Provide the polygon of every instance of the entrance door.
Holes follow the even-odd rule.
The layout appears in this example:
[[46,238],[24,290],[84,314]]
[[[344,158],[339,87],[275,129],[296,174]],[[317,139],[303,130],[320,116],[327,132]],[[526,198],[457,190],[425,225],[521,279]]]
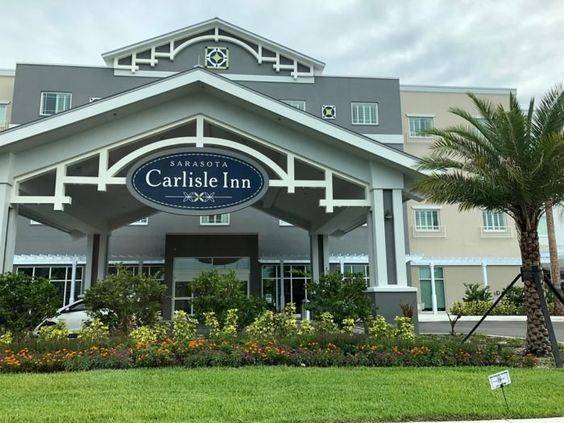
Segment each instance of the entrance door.
[[187,257],[175,257],[173,260],[173,270],[172,274],[173,292],[172,307],[173,311],[182,310],[190,314],[194,313],[192,302],[194,296],[189,284],[203,272],[208,272],[214,270],[221,274],[225,274],[234,271],[237,279],[242,282],[241,289],[244,291],[245,295],[249,295],[250,268],[250,257],[207,257],[203,258]]

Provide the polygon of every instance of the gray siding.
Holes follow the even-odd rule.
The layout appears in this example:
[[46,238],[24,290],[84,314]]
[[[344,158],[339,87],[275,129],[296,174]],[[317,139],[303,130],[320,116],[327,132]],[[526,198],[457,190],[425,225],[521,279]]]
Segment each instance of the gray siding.
[[[320,117],[322,105],[335,105],[337,109],[337,118],[329,121],[353,131],[365,134],[402,134],[399,86],[399,80],[395,79],[330,77],[317,76],[314,83],[258,82],[238,82],[252,89],[279,100],[305,100],[307,112]],[[106,97],[159,80],[154,78],[138,77],[114,76],[114,70],[110,68],[19,64],[16,69],[16,74],[12,118],[13,123],[21,124],[40,119],[40,99],[42,91],[72,92],[72,107],[80,106],[88,103],[91,97]],[[378,102],[379,125],[351,125],[351,102]],[[241,63],[242,68],[237,73],[243,73],[249,67]],[[188,70],[194,66],[190,65],[179,70]]]

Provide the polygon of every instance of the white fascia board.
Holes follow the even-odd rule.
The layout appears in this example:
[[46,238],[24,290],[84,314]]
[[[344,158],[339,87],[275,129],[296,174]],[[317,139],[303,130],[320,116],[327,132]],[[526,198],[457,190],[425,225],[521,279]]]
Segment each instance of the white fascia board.
[[404,138],[403,134],[363,134],[363,136],[364,136],[384,144],[403,144],[404,142]]
[[200,68],[196,68],[185,73],[142,86],[126,92],[94,102],[11,129],[0,133],[0,148],[23,139],[27,138],[90,118],[169,91],[197,82],[202,82],[278,115],[301,124],[327,136],[338,139],[345,143],[400,166],[412,172],[417,172],[418,158],[370,139],[361,135],[329,123],[321,119],[233,82],[226,78],[211,73]]
[[216,17],[211,19],[183,28],[155,37],[114,50],[102,54],[102,57],[109,67],[113,65],[113,59],[151,48],[154,46],[163,44],[173,39],[180,37],[188,37],[199,32],[211,29],[217,26],[221,29],[232,33],[243,38],[249,39],[253,43],[261,44],[270,50],[279,50],[282,54],[299,60],[318,69],[324,69],[325,63],[284,46]]
[[480,94],[503,95],[509,95],[510,93],[516,95],[517,89],[513,88],[489,87],[477,87],[445,86],[423,85],[400,85],[400,91],[411,92],[427,92],[450,93],[469,93]]
[[0,76],[10,77],[15,76],[15,69],[0,69]]

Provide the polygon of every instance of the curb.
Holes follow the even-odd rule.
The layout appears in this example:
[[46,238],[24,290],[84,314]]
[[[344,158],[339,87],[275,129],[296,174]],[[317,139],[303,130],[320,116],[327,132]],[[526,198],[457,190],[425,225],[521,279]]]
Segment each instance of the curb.
[[[519,315],[517,316],[490,316],[486,317],[485,322],[526,322],[526,316]],[[434,315],[418,314],[418,321],[421,323],[444,322],[449,322],[448,318],[446,314]],[[480,320],[483,316],[462,316],[457,322],[476,322]],[[551,316],[552,322],[556,323],[560,323],[564,322],[564,316]]]

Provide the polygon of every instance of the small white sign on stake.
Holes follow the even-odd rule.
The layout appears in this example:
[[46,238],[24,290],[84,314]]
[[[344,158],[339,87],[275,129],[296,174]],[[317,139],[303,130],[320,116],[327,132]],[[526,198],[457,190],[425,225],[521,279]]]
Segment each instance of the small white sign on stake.
[[512,383],[511,382],[510,376],[508,370],[504,370],[504,371],[494,374],[493,374],[488,377],[491,389],[492,390],[499,389],[497,388],[502,388]]

